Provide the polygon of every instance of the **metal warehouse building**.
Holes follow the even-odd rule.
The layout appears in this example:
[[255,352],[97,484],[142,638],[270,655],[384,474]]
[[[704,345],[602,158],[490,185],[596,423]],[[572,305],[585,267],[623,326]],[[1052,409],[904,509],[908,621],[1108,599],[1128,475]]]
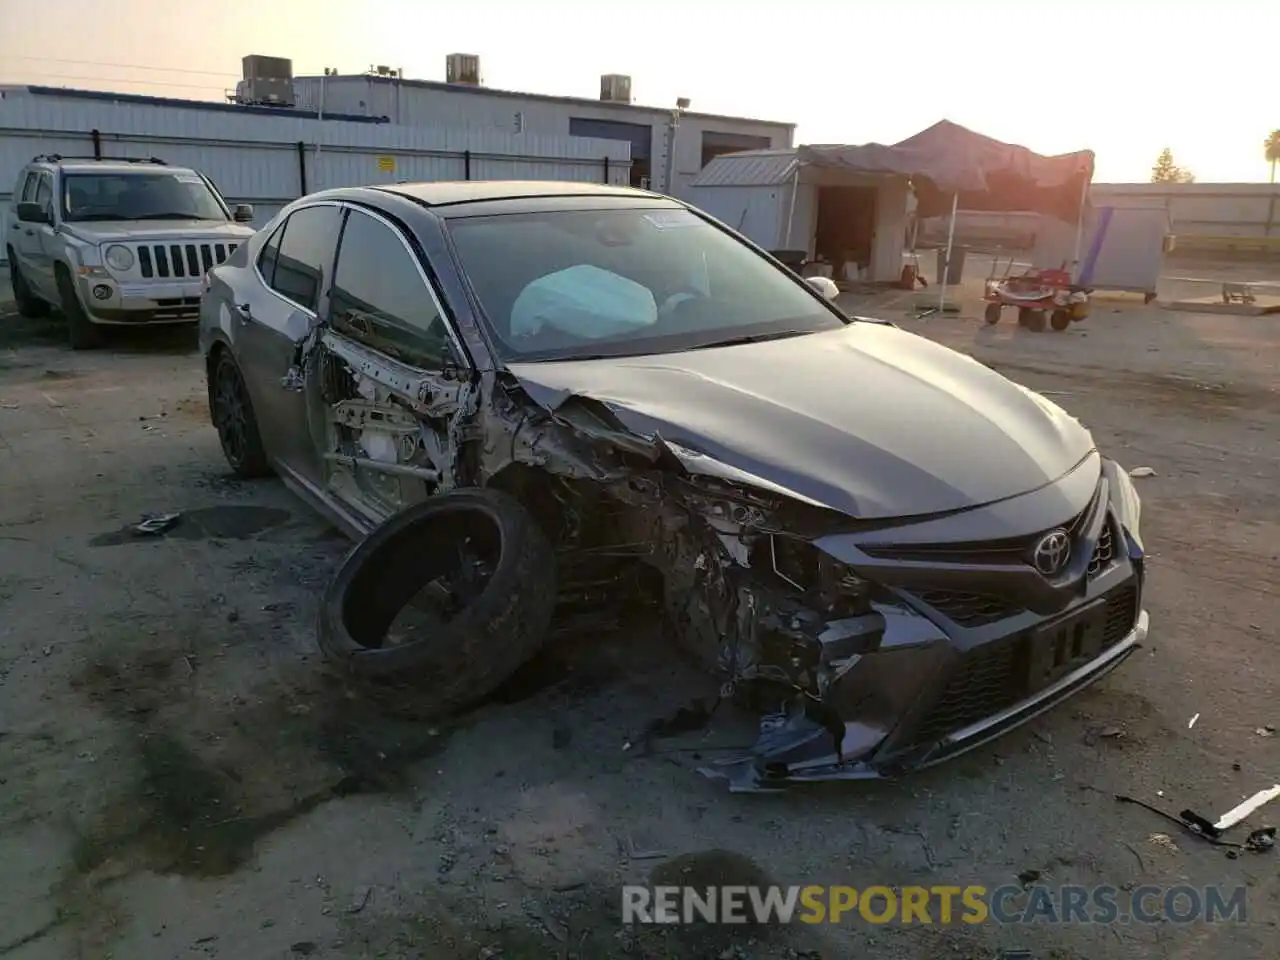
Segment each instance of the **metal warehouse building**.
[[523,93],[484,87],[478,56],[454,53],[446,59],[446,82],[406,79],[399,70],[376,66],[366,75],[330,75],[291,78],[297,107],[308,110],[387,118],[391,123],[408,127],[485,128],[517,134],[621,140],[631,144],[631,183],[681,197],[702,168],[718,155],[744,150],[792,147],[795,124],[716,115],[687,110],[688,100],[667,109],[632,104],[630,76],[602,75],[599,100]]

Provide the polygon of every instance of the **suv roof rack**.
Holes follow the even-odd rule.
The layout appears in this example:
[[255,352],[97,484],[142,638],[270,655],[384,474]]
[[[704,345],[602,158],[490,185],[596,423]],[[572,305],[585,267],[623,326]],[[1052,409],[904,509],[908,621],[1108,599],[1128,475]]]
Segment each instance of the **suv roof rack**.
[[121,162],[162,165],[168,165],[164,160],[154,157],[141,158],[135,157],[80,156],[69,156],[56,154],[36,155],[31,162],[50,162],[57,163],[65,160],[88,161]]

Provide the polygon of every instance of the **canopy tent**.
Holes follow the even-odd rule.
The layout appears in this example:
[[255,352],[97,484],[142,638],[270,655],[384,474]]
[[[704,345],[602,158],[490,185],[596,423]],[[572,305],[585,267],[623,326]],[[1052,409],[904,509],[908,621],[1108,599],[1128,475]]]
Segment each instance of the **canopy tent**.
[[1079,222],[1083,197],[1094,171],[1094,153],[1088,150],[1056,156],[1041,156],[1022,146],[1005,143],[944,120],[897,144],[799,146],[797,157],[799,164],[910,177],[917,197],[917,214],[923,218],[947,214],[957,206],[972,210],[1044,213],[1073,224]]

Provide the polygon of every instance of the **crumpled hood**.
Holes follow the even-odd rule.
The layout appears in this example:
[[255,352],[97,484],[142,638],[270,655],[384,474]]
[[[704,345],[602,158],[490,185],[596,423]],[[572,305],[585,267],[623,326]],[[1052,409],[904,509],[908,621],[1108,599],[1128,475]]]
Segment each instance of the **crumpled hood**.
[[1095,448],[1088,430],[1058,407],[967,356],[891,326],[861,322],[839,330],[760,343],[653,356],[581,361],[512,363],[507,366],[536,401],[552,411],[574,394],[599,401],[631,432],[678,445],[673,451],[694,471],[727,473],[698,467],[709,458],[774,487],[857,518],[880,519],[955,511],[1026,493],[1064,476]]
[[153,221],[104,221],[74,222],[65,225],[65,229],[79,239],[90,244],[188,240],[243,241],[256,232],[250,227],[235,222],[208,220],[157,220]]

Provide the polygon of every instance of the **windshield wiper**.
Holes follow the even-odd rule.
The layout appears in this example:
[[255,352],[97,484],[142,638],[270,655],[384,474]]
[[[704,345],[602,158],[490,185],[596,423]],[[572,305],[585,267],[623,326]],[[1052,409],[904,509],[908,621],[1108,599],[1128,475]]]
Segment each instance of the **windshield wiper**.
[[171,219],[200,220],[207,219],[194,213],[174,212],[165,212],[163,213],[155,213],[136,216],[128,219],[137,220],[150,220]]
[[100,221],[122,221],[128,219],[117,213],[92,213],[76,215],[68,218],[68,222],[74,223]]
[[811,331],[791,330],[745,335],[698,345],[689,349],[702,349],[763,342],[805,335]]

